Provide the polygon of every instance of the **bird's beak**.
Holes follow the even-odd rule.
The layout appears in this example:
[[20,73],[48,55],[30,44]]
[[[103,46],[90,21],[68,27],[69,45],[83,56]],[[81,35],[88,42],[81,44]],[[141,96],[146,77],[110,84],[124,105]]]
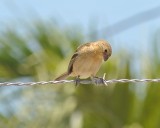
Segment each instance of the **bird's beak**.
[[107,61],[109,57],[109,55],[105,52],[104,51],[103,56],[104,61]]

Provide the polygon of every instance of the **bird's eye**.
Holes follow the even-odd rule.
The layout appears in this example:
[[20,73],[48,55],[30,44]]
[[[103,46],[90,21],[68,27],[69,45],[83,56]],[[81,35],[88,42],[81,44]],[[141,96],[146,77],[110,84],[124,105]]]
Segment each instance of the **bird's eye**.
[[104,52],[107,52],[107,49],[105,49]]

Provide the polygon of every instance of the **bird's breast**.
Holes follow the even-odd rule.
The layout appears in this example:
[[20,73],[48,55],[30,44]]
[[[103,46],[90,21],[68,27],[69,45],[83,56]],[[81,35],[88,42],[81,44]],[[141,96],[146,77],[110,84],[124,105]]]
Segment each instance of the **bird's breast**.
[[78,55],[74,63],[73,64],[73,69],[71,74],[69,75],[74,77],[76,76],[80,76],[80,78],[87,78],[91,76],[95,76],[99,69],[103,61],[103,56],[101,54],[93,53],[87,53],[89,54],[84,54]]

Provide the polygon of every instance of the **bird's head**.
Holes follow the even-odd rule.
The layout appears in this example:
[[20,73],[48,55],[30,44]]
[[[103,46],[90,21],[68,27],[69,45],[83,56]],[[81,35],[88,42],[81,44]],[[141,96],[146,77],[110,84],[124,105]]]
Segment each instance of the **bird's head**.
[[103,56],[104,61],[107,61],[109,57],[110,57],[112,53],[112,49],[110,44],[106,41],[102,40],[98,41],[98,43],[101,48]]

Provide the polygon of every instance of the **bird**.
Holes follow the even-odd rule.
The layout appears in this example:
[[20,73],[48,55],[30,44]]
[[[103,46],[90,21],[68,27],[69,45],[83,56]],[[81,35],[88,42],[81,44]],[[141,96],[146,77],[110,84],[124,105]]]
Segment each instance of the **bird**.
[[55,79],[56,81],[68,79],[66,78],[71,77],[76,77],[76,80],[81,79],[92,78],[96,77],[96,75],[100,68],[103,62],[108,60],[112,53],[112,49],[110,43],[109,45],[108,41],[102,40],[98,40],[98,41],[86,43],[79,46],[71,58],[69,63],[67,71],[65,72],[61,75]]

